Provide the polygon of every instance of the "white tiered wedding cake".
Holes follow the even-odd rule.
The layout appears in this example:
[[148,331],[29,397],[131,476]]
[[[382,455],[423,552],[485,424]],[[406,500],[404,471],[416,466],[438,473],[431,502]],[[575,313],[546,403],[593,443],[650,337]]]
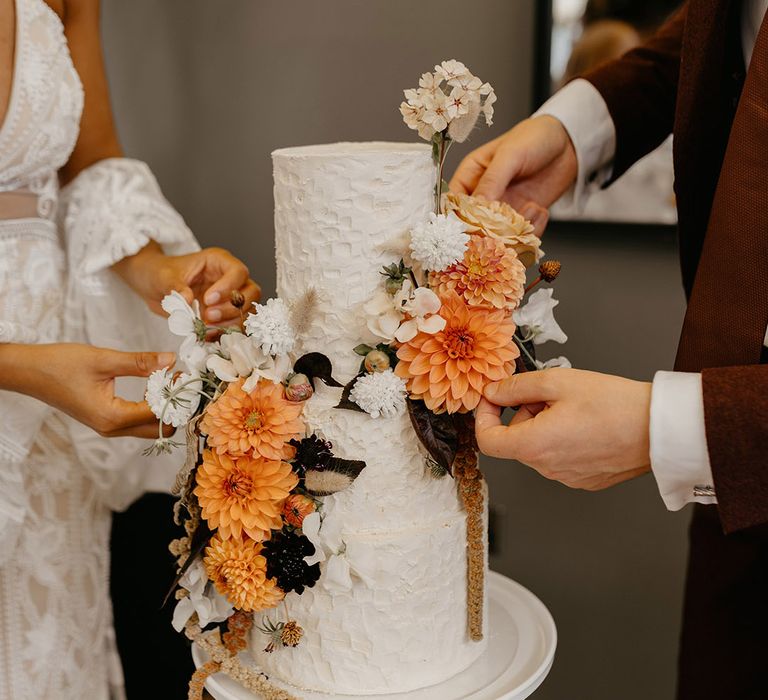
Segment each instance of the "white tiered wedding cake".
[[[312,432],[331,442],[337,456],[366,461],[366,467],[350,488],[323,499],[320,538],[324,551],[319,583],[301,594],[289,593],[285,600],[291,616],[300,621],[305,633],[300,645],[273,653],[263,652],[264,636],[256,630],[251,645],[259,670],[299,688],[338,694],[370,695],[407,692],[444,681],[470,666],[484,650],[486,642],[470,640],[467,621],[467,552],[466,519],[453,478],[432,476],[408,416],[375,419],[364,413],[336,409],[342,390],[321,386],[305,406],[304,418]],[[435,169],[429,146],[391,143],[344,143],[278,150],[274,154],[278,295],[290,305],[313,287],[318,294],[320,311],[300,339],[299,353],[322,352],[332,360],[336,378],[345,383],[358,373],[361,358],[351,351],[368,333],[363,307],[382,286],[381,268],[393,260],[385,251],[387,241],[401,237],[426,219],[434,206]]]

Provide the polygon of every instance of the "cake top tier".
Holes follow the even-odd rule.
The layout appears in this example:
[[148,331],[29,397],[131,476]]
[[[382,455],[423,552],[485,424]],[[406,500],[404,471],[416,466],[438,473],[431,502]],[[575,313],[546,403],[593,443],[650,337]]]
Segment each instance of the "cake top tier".
[[386,156],[420,154],[429,156],[432,152],[428,145],[420,143],[408,143],[373,141],[371,142],[343,142],[283,148],[273,151],[272,155],[273,159],[284,158],[342,158],[350,156],[358,156],[375,158],[379,155]]
[[[372,142],[368,143],[344,143],[283,149],[273,152],[278,295],[290,304],[313,287],[320,298],[310,327],[300,340],[302,352],[322,351],[330,357],[340,379],[347,380],[356,374],[360,359],[352,351],[361,342],[378,342],[367,328],[363,307],[381,287],[383,266],[399,260],[403,237],[416,225],[424,221],[434,206],[435,171],[429,145]],[[400,245],[387,245],[400,240]]]

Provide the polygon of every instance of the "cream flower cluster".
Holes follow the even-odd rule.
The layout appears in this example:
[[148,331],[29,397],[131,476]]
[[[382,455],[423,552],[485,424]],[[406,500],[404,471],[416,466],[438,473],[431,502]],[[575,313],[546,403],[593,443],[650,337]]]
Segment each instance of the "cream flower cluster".
[[446,132],[449,137],[458,142],[464,142],[471,132],[482,113],[488,126],[492,124],[494,110],[493,106],[497,99],[492,86],[472,74],[462,62],[450,60],[437,65],[433,73],[424,73],[419,81],[419,88],[404,90],[406,100],[399,107],[407,127],[417,131],[423,139],[431,141],[436,134]]

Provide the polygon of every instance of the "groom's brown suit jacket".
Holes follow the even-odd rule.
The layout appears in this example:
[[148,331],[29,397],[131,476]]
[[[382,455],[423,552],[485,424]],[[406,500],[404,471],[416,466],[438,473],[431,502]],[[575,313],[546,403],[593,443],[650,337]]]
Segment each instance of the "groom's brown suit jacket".
[[[746,83],[740,36],[740,2],[736,0],[690,0],[647,44],[585,76],[605,98],[617,131],[614,179],[674,131],[675,189],[677,198],[681,262],[684,285],[690,301],[676,369],[703,372],[706,433],[721,522],[726,533],[768,522],[768,365],[759,365],[768,319],[768,95],[767,74]],[[750,70],[758,63],[768,67],[768,25],[764,27],[755,49]],[[759,104],[753,111],[737,115],[743,84]]]
[[645,45],[585,76],[604,97],[616,127],[617,143],[613,179],[662,142],[673,130],[681,263],[684,285],[689,301],[675,368],[702,372],[707,443],[719,506],[696,506],[690,530],[690,551],[679,665],[678,700],[765,700],[768,696],[768,673],[764,672],[768,651],[768,364],[763,339],[768,323],[768,22],[764,21],[746,74],[740,35],[741,0],[691,0]]

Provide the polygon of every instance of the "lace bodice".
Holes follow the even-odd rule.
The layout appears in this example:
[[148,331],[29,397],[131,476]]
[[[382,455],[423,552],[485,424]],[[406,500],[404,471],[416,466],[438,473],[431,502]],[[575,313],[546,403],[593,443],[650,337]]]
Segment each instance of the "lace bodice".
[[61,22],[53,10],[42,0],[16,0],[15,55],[10,99],[0,133],[0,191],[27,189],[41,196],[38,212],[44,218],[53,219],[56,187],[56,173],[67,161],[76,143],[83,104],[83,89],[69,53]]

